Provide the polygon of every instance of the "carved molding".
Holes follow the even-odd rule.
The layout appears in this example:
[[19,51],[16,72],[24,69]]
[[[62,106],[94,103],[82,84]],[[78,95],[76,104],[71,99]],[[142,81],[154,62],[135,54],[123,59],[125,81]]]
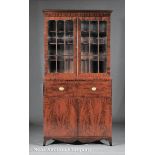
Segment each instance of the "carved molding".
[[110,10],[90,10],[92,11],[88,10],[90,11],[86,10],[43,10],[44,16],[47,17],[68,17],[66,16],[71,17],[97,17],[95,16],[100,17],[109,17],[111,15],[112,11]]

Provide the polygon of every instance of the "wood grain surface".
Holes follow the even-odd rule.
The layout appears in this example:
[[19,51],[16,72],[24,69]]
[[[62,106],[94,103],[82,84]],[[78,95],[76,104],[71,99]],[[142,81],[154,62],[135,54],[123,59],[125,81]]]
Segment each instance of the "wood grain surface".
[[44,104],[44,133],[46,137],[77,137],[77,110],[74,98],[62,98],[64,97],[58,98],[54,98],[54,97],[49,100],[48,104]]
[[90,137],[88,136],[99,137],[110,137],[111,135],[111,105],[110,100],[108,97],[107,99],[103,98],[81,98],[77,101],[79,101],[79,113],[78,132],[78,136],[82,137],[85,136]]

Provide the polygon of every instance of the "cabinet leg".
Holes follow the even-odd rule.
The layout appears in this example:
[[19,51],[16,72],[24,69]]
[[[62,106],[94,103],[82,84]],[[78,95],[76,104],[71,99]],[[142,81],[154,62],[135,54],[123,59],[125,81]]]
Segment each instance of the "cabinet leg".
[[112,139],[109,139],[109,145],[112,146]]
[[44,138],[43,145],[44,147],[46,144],[46,138]]

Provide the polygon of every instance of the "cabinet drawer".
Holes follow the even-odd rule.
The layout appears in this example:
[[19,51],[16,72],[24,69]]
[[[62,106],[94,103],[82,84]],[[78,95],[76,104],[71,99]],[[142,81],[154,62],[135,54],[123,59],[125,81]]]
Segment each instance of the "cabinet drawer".
[[60,97],[58,96],[70,97],[68,96],[83,97],[87,96],[92,97],[111,97],[112,93],[111,90],[111,81],[46,81],[44,84],[44,95],[47,96]]
[[61,96],[65,96],[63,97],[68,96],[74,96],[75,92],[75,83],[68,81],[70,82],[65,82],[65,81],[63,82],[59,81],[61,82],[57,81],[53,81],[49,82],[45,82],[44,85],[44,95],[47,96],[57,96],[55,97]]
[[89,82],[85,81],[82,81],[81,83],[80,81],[77,89],[78,90],[77,93],[78,96],[84,96],[95,97],[99,96],[97,97],[102,97],[106,96],[107,97],[111,97],[111,81],[99,82],[87,81]]

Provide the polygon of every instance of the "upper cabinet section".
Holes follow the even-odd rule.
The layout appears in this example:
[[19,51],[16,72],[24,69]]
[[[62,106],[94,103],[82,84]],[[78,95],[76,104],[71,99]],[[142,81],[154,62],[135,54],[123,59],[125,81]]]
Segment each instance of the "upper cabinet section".
[[44,45],[45,73],[45,77],[52,78],[66,78],[70,79],[79,78],[101,78],[106,77],[110,75],[110,19],[111,11],[107,10],[103,11],[99,10],[100,11],[69,10],[71,11],[61,10],[44,10]]

